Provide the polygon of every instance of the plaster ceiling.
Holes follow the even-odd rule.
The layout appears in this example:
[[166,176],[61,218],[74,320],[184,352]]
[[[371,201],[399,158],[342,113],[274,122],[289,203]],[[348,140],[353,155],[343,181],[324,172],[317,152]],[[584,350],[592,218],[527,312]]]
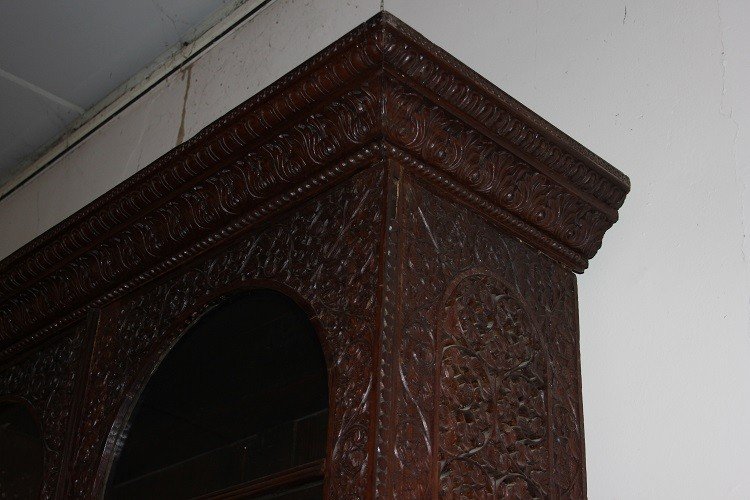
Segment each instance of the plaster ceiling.
[[232,0],[68,0],[64,1],[34,0],[15,1],[0,0],[0,186],[4,183],[26,163],[68,129],[75,120],[170,48],[193,39],[204,24],[222,11],[229,11],[242,1]]

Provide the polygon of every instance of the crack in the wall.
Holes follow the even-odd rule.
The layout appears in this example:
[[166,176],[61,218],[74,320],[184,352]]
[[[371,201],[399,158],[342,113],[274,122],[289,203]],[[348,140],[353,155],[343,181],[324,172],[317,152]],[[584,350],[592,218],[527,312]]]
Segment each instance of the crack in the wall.
[[740,246],[740,251],[742,260],[745,265],[746,274],[750,275],[750,268],[748,268],[748,262],[746,248],[750,243],[748,236],[746,216],[745,197],[746,187],[739,168],[738,153],[738,144],[740,133],[740,125],[733,115],[733,107],[730,96],[727,95],[727,73],[728,59],[725,44],[725,24],[722,14],[722,9],[721,0],[716,1],[719,38],[721,50],[721,55],[722,75],[721,73],[722,84],[719,113],[730,122],[734,130],[732,141],[732,158],[734,177],[738,190],[740,218],[740,227],[742,232]]
[[[143,167],[141,164],[144,150],[143,145],[143,141],[152,122],[151,117],[156,97],[150,96],[145,108],[144,117],[140,126],[140,131],[138,139],[134,146],[131,147],[131,151],[123,165],[123,179]],[[133,159],[137,153],[138,156],[134,163]],[[160,122],[161,118],[159,118],[156,123]]]
[[186,78],[186,83],[182,107],[180,125],[177,136],[176,145],[179,145],[183,142],[185,134],[185,122],[187,102],[190,88],[191,80],[191,75],[192,65],[189,65],[182,73],[184,78]]
[[722,73],[721,77],[722,81],[722,85],[720,107],[720,113],[731,120],[736,128],[738,125],[732,116],[732,107],[728,105],[728,111],[726,111],[726,103],[725,101],[727,92],[726,85],[727,60],[726,51],[724,40],[724,24],[721,13],[721,0],[717,0],[717,14],[719,38],[721,49],[721,57]]

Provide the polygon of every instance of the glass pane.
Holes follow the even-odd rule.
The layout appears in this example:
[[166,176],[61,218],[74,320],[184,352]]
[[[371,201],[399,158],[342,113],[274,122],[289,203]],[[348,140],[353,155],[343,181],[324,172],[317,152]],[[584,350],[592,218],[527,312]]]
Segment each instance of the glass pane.
[[[328,394],[326,365],[315,331],[304,311],[285,295],[269,290],[257,290],[232,299],[204,316],[170,351],[148,383],[133,414],[124,444],[110,476],[107,498],[187,498],[220,490],[324,458],[326,449]],[[280,498],[313,498],[309,495]]]
[[30,411],[23,405],[19,403],[0,403],[0,498],[18,499],[39,498],[43,474],[43,446],[39,426]]

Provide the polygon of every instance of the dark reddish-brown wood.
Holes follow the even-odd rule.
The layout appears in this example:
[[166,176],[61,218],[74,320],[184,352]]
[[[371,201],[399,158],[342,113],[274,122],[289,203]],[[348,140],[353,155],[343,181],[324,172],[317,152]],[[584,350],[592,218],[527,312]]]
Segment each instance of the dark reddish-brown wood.
[[199,497],[195,500],[223,500],[247,498],[267,493],[275,490],[280,487],[288,487],[314,480],[322,478],[325,464],[321,461],[317,461],[301,466],[270,476],[264,477],[254,481],[208,495]]
[[115,444],[149,375],[190,324],[215,302],[243,288],[264,287],[286,292],[314,318],[328,362],[331,401],[328,452],[323,469],[328,498],[452,498],[525,497],[583,498],[586,494],[575,272],[582,272],[599,247],[630,187],[625,176],[385,12],[373,18],[136,175],[0,263],[0,397],[21,398],[39,414],[45,446],[44,498],[89,498],[101,496],[112,461]]

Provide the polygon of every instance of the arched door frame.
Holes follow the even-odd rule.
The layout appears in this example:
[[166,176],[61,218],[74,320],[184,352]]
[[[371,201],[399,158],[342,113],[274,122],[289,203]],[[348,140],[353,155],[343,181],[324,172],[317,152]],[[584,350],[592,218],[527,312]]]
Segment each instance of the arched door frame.
[[[163,362],[176,346],[207,314],[239,295],[257,290],[272,290],[278,292],[288,298],[303,311],[307,319],[312,325],[324,356],[328,383],[328,408],[333,406],[332,369],[330,343],[326,338],[323,327],[317,317],[310,303],[295,290],[278,282],[267,280],[246,280],[214,291],[210,294],[201,298],[196,304],[173,321],[169,331],[179,332],[174,336],[166,349],[159,351],[145,361],[137,372],[134,380],[127,389],[107,438],[104,450],[98,468],[96,488],[97,496],[102,496],[105,492],[114,463],[123,444],[128,424],[133,416],[134,411],[146,387]],[[328,462],[331,451],[331,419],[334,412],[330,412],[328,418],[326,446],[326,462]],[[324,480],[328,479],[324,473]],[[165,332],[166,337],[171,336]]]

